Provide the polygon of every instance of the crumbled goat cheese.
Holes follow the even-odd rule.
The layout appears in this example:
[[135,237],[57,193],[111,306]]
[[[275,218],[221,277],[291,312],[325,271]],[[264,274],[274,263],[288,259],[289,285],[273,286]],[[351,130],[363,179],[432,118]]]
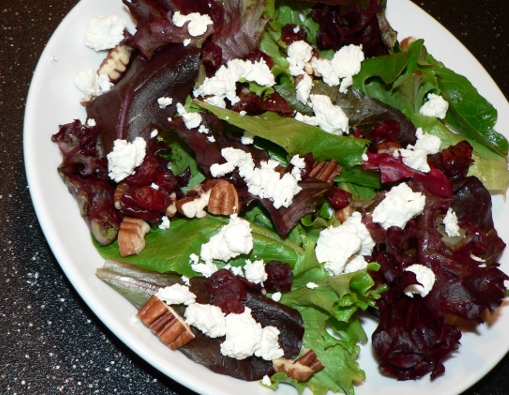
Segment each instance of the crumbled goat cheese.
[[152,130],[150,134],[150,138],[154,138],[158,136],[157,135],[159,134],[159,131],[157,129],[153,129],[155,130]]
[[200,274],[206,278],[208,278],[218,270],[218,268],[214,263],[210,262],[206,262],[204,263],[191,263],[191,269],[195,272]]
[[125,19],[118,15],[100,15],[91,20],[85,33],[85,45],[97,51],[111,49],[118,45],[124,38],[124,33],[127,23]]
[[281,300],[282,294],[281,292],[276,292],[272,294],[271,299],[276,302],[279,302]]
[[311,77],[307,74],[303,74],[301,79],[298,83],[296,87],[296,96],[297,100],[298,100],[304,104],[307,104],[309,99],[310,93],[313,86],[313,82]]
[[313,282],[308,282],[306,285],[307,288],[310,289],[316,289],[319,285]]
[[343,78],[352,77],[359,73],[361,69],[361,64],[364,59],[364,54],[361,46],[350,44],[339,49],[334,55],[331,61],[333,67],[337,74],[339,78]]
[[427,160],[427,155],[435,154],[440,151],[441,141],[439,137],[431,134],[424,134],[422,128],[418,128],[416,131],[417,140],[415,146],[409,145],[404,149],[397,150],[392,154],[395,157],[401,156],[404,163],[408,166],[416,170],[427,173],[431,170]]
[[457,216],[455,212],[452,208],[449,208],[443,220],[443,223],[445,227],[445,231],[448,236],[451,237],[456,237],[460,236],[460,231],[459,233],[460,228],[458,224],[458,220]]
[[413,264],[406,268],[405,267],[405,271],[410,271],[416,274],[416,279],[419,284],[413,284],[405,288],[405,294],[410,297],[413,297],[414,294],[418,294],[424,297],[430,292],[433,287],[436,278],[434,272],[429,268],[421,264]]
[[196,112],[188,112],[185,108],[181,103],[177,103],[176,107],[178,113],[182,118],[187,129],[192,129],[197,128],[199,127],[201,122],[202,122],[202,115]]
[[422,193],[413,191],[406,183],[401,183],[387,192],[384,199],[376,206],[372,214],[373,221],[380,224],[385,230],[392,226],[396,226],[403,229],[409,220],[419,215],[423,212],[426,198]]
[[296,178],[291,173],[285,173],[282,178],[279,173],[275,169],[280,163],[274,160],[262,161],[259,168],[255,166],[253,159],[250,153],[234,148],[228,147],[222,149],[221,153],[227,162],[222,164],[213,164],[209,167],[212,177],[221,177],[233,171],[238,168],[239,174],[245,181],[248,187],[249,192],[263,198],[269,198],[273,203],[275,208],[288,207],[292,202],[294,197],[301,189]]
[[233,214],[230,218],[229,223],[221,228],[219,232],[211,237],[209,241],[201,246],[200,258],[206,262],[211,262],[215,259],[226,262],[233,258],[243,254],[248,254],[253,248],[253,239],[249,222]]
[[431,93],[427,94],[427,100],[420,109],[419,112],[425,116],[434,117],[441,119],[445,119],[449,104],[442,96]]
[[218,306],[207,304],[202,304],[196,303],[188,306],[186,309],[184,314],[187,324],[192,325],[202,332],[207,336],[211,338],[215,338],[223,336],[226,334],[226,319],[224,314]]
[[96,126],[96,122],[95,119],[91,118],[88,118],[86,122],[86,126],[91,127],[92,127]]
[[364,257],[360,255],[355,255],[354,257],[349,260],[345,266],[344,271],[344,273],[350,273],[361,270],[365,269],[367,267],[367,263]]
[[198,129],[198,132],[204,134],[208,134],[210,131],[211,130],[204,125],[202,124],[201,123]]
[[253,133],[246,131],[245,130],[241,138],[241,143],[245,145],[250,145],[254,144],[254,139],[255,135]]
[[116,139],[114,142],[113,150],[107,155],[109,171],[109,177],[116,182],[119,182],[130,175],[134,174],[134,169],[143,162],[146,152],[146,142],[142,137],[137,137],[132,143],[125,140]]
[[205,101],[210,104],[224,108],[226,106],[225,99],[229,100],[232,105],[236,104],[240,99],[237,95],[237,88],[236,83],[240,81],[253,82],[266,87],[272,87],[275,83],[275,78],[267,64],[263,59],[253,62],[248,60],[232,59],[218,69],[214,76],[205,78],[202,84],[193,90],[194,97],[205,97]]
[[161,220],[161,222],[158,227],[159,229],[166,230],[170,228],[170,221],[168,217],[167,216],[163,216]]
[[279,345],[278,340],[279,334],[279,330],[272,326],[261,327],[259,323],[255,321],[251,314],[251,309],[246,307],[243,313],[239,314],[231,313],[226,316],[226,340],[220,345],[221,354],[240,360],[254,355],[269,361],[283,356],[284,352]]
[[182,282],[186,285],[189,286],[190,284],[190,280],[187,276],[183,275],[181,277]]
[[247,260],[245,266],[244,265],[245,277],[246,279],[253,283],[258,284],[262,283],[267,280],[267,274],[265,270],[264,260],[257,260],[253,261]]
[[291,173],[295,178],[299,182],[302,178],[302,171],[306,169],[306,163],[304,158],[299,156],[300,155],[295,155],[291,158],[290,163],[294,166],[292,169]]
[[375,243],[366,227],[362,222],[362,215],[358,212],[354,212],[347,220],[337,227],[330,227],[321,231],[317,242],[315,251],[318,261],[324,264],[324,267],[330,275],[337,275],[343,272],[347,263],[349,258],[358,253],[361,255],[370,255]]
[[161,300],[170,305],[181,304],[189,305],[196,303],[196,295],[190,291],[188,286],[176,283],[170,286],[164,287],[159,289],[155,295]]
[[302,40],[298,40],[290,44],[287,49],[287,60],[289,63],[289,69],[291,74],[295,76],[305,74],[304,68],[306,63],[310,61],[312,57],[312,53],[313,49],[308,43]]
[[161,97],[157,99],[158,104],[161,109],[164,109],[173,103],[173,99],[170,97]]
[[272,384],[270,377],[268,375],[264,375],[262,379],[262,384],[268,387],[270,387]]
[[364,54],[361,46],[352,45],[345,46],[336,52],[331,60],[320,58],[313,58],[311,64],[315,75],[322,78],[323,82],[332,87],[340,85],[340,92],[344,93],[353,83],[353,77],[360,72],[361,64],[364,59]]
[[88,99],[99,96],[104,93],[110,90],[113,85],[109,79],[108,75],[101,74],[97,74],[96,70],[92,68],[88,68],[83,70],[77,74],[73,81],[76,86],[82,93],[86,95]]
[[192,36],[195,37],[202,35],[207,31],[208,26],[213,24],[213,22],[209,15],[205,14],[201,14],[197,12],[193,12],[189,14],[185,15],[181,14],[180,11],[176,11],[172,17],[172,22],[178,27],[183,27],[185,23],[189,22],[187,26],[188,33]]
[[326,132],[337,135],[348,134],[349,122],[348,118],[344,112],[340,107],[333,104],[329,96],[323,95],[314,94],[310,95],[311,105],[315,114],[316,115],[311,117],[297,113],[295,119],[305,123],[319,127]]
[[254,354],[255,356],[260,357],[264,359],[270,361],[284,356],[284,350],[280,346],[278,341],[280,332],[276,327],[272,326],[267,326],[262,329],[261,337],[259,345]]
[[224,268],[229,270],[235,275],[245,277],[244,270],[242,266],[233,266],[229,264],[228,264],[224,266]]

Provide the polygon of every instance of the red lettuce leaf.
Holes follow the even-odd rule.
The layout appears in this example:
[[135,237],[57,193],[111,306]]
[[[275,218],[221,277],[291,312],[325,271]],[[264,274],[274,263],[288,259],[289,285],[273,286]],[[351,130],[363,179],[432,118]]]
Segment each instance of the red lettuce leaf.
[[81,214],[99,245],[107,245],[113,242],[116,238],[122,217],[121,213],[115,209],[113,198],[116,184],[108,178],[108,167],[106,158],[100,155],[97,145],[100,129],[96,126],[91,127],[82,125],[78,119],[73,122],[62,126],[59,132],[52,136],[52,141],[58,143],[63,159],[58,169],[61,177],[78,204]]
[[[109,91],[95,98],[87,107],[87,113],[89,117],[94,119],[101,130],[102,144],[106,152],[111,152],[115,139],[126,139],[130,141],[139,136],[149,138],[152,129],[166,122],[167,118],[175,115],[177,102],[183,103],[193,88],[198,72],[200,51],[196,48],[191,46],[185,47],[177,44],[165,47],[157,52],[149,62],[139,58],[135,59],[124,78]],[[157,99],[164,96],[172,97],[173,103],[164,109],[159,108]]]

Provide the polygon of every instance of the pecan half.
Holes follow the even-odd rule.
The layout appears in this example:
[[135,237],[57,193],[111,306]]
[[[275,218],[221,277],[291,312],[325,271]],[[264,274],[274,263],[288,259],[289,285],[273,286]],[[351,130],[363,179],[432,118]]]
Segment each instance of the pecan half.
[[324,369],[324,365],[317,359],[316,353],[312,350],[305,350],[304,354],[295,361],[284,358],[280,358],[273,361],[273,366],[276,372],[282,372],[286,373],[288,377],[292,378],[298,381],[306,381],[314,374]]
[[120,229],[118,235],[119,254],[123,257],[140,253],[145,248],[145,236],[150,230],[150,226],[144,221],[142,219],[130,217],[124,217],[120,225]]
[[231,215],[237,212],[239,205],[238,195],[234,185],[225,180],[212,180],[217,182],[212,186],[207,209],[211,214]]
[[220,179],[213,179],[197,186],[188,192],[187,196],[177,201],[176,206],[177,210],[183,215],[189,218],[202,218],[206,215],[205,208],[212,214],[230,215],[237,212],[239,206],[238,195],[234,186],[226,180]]
[[186,344],[195,338],[195,336],[190,327],[177,312],[158,298],[154,294],[149,300],[139,311],[137,315],[143,323],[151,329],[153,333],[157,335],[167,346],[174,350]]
[[307,176],[312,177],[328,183],[330,184],[334,183],[334,179],[337,175],[341,173],[341,168],[338,164],[336,160],[333,159],[329,161],[323,161],[315,163]]
[[114,82],[118,80],[123,72],[125,71],[129,62],[132,49],[132,47],[128,45],[118,45],[110,51],[107,56],[99,67],[98,74],[102,74],[108,76],[111,82]]

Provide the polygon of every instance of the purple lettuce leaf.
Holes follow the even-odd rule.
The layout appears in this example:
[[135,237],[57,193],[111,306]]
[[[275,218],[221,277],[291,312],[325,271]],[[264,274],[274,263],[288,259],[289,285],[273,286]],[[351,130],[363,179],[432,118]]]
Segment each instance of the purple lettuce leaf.
[[86,222],[92,234],[100,245],[107,245],[113,242],[116,238],[122,217],[121,213],[115,209],[113,198],[116,184],[109,179],[107,161],[105,157],[101,156],[97,144],[100,129],[96,126],[83,126],[79,120],[75,120],[74,122],[61,126],[59,132],[52,136],[52,141],[57,143],[63,156],[63,160],[58,169],[60,175],[78,204],[82,216]]
[[[448,320],[448,316],[458,317],[468,322],[479,323],[484,322],[484,313],[487,309],[492,313],[499,307],[505,295],[504,283],[509,277],[500,270],[496,261],[505,246],[493,227],[490,195],[479,180],[472,177],[455,182],[452,196],[442,196],[431,193],[428,187],[413,186],[426,194],[426,204],[423,214],[408,223],[404,230],[392,226],[385,232],[375,224],[369,223],[368,228],[378,244],[372,258],[381,265],[380,271],[372,274],[380,281],[390,285],[390,290],[384,294],[378,304],[380,315],[379,325],[373,334],[373,346],[383,372],[401,380],[414,379],[429,373],[433,379],[444,372],[443,360],[453,351],[458,348],[461,335],[460,329]],[[427,266],[435,273],[436,281],[429,294],[424,297],[416,295],[411,299],[403,293],[406,286],[415,282],[415,276],[403,269],[415,262]],[[466,236],[455,244],[448,242],[437,228],[436,219],[445,215],[450,206],[456,210],[462,228],[466,230]],[[487,258],[485,262],[475,259],[472,255]]]
[[[166,122],[167,118],[175,115],[177,102],[183,103],[191,91],[198,73],[199,61],[199,50],[195,47],[176,44],[167,46],[156,53],[148,63],[138,57],[132,63],[126,75],[109,91],[95,98],[87,107],[87,113],[89,117],[94,119],[101,130],[102,144],[106,153],[111,152],[115,139],[125,139],[130,141],[139,136],[143,137],[148,139],[152,130]],[[163,109],[159,107],[157,99],[166,96],[170,97],[174,100],[171,105]]]

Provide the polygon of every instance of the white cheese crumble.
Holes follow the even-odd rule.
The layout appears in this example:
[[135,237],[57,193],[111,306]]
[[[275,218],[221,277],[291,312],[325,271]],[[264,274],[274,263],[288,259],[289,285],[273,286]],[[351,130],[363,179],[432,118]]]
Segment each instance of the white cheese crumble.
[[294,76],[305,74],[304,68],[307,62],[311,61],[313,48],[306,42],[302,40],[298,40],[290,44],[287,49],[287,60],[289,63],[289,67],[290,73]]
[[238,168],[240,176],[245,180],[249,192],[263,198],[269,198],[273,203],[275,208],[286,207],[290,206],[295,195],[302,190],[293,174],[287,173],[281,177],[279,172],[274,169],[280,164],[274,160],[262,161],[259,167],[256,168],[251,154],[240,149],[229,147],[221,149],[221,153],[227,163],[219,164],[213,164],[209,167],[212,177],[221,177],[233,171]]
[[310,289],[317,289],[315,288],[319,287],[319,285],[313,282],[308,282],[306,285],[307,288]]
[[250,145],[254,144],[254,139],[255,135],[253,133],[246,131],[245,130],[241,138],[241,143],[245,145]]
[[97,74],[96,70],[92,68],[88,68],[79,72],[75,77],[73,81],[76,86],[82,93],[86,95],[88,99],[99,96],[104,93],[110,90],[113,85],[110,80],[108,76],[103,74]]
[[116,182],[119,182],[130,175],[134,174],[134,169],[143,162],[146,152],[146,142],[142,137],[137,137],[132,143],[125,140],[118,139],[114,141],[113,150],[107,155],[109,171],[109,177]]
[[198,128],[200,125],[202,121],[202,115],[196,112],[188,112],[185,108],[181,103],[177,103],[176,107],[178,113],[182,118],[187,129],[191,129]]
[[221,309],[217,306],[208,304],[202,304],[196,303],[188,306],[186,309],[184,314],[187,324],[194,326],[210,338],[215,338],[223,336],[226,334],[226,321],[225,316]]
[[161,97],[157,99],[158,104],[161,109],[164,109],[173,103],[173,99],[170,97]]
[[267,280],[267,274],[265,270],[264,260],[254,260],[256,261],[247,260],[244,267],[245,274],[244,275],[246,279],[253,283],[258,284],[262,283]]
[[124,38],[124,33],[127,23],[125,19],[118,15],[100,15],[91,20],[85,33],[85,45],[97,51],[111,49],[118,45]]
[[205,97],[205,101],[210,104],[225,108],[226,105],[225,100],[229,100],[232,105],[236,104],[241,99],[237,96],[236,87],[236,83],[240,81],[245,82],[253,82],[265,87],[272,87],[276,82],[274,76],[266,63],[263,59],[253,62],[248,60],[232,59],[218,69],[214,76],[205,78],[202,84],[193,91],[194,97]]
[[443,220],[443,223],[445,227],[445,231],[448,236],[451,237],[456,237],[460,236],[460,232],[459,231],[460,229],[457,216],[455,212],[452,208],[449,208]]
[[331,60],[320,58],[313,58],[311,64],[315,75],[322,78],[323,82],[331,87],[340,86],[340,92],[344,93],[353,83],[353,78],[361,69],[361,64],[365,57],[361,46],[352,44],[341,48],[336,52]]
[[184,16],[180,11],[176,11],[172,17],[172,22],[178,27],[183,27],[185,23],[189,22],[187,26],[188,33],[192,36],[195,37],[202,35],[207,31],[208,26],[213,24],[213,22],[209,15],[205,14],[201,14],[197,12],[193,12]]
[[304,104],[307,104],[309,99],[310,93],[313,86],[313,82],[311,77],[307,74],[303,74],[301,79],[298,83],[296,87],[296,96],[297,100],[298,100]]
[[200,274],[206,278],[208,278],[218,270],[218,268],[214,263],[210,262],[206,262],[204,263],[191,263],[191,269],[195,272]]
[[434,272],[429,268],[421,264],[413,264],[406,268],[405,267],[405,271],[410,271],[416,274],[416,279],[419,284],[413,284],[405,288],[405,294],[410,297],[413,297],[414,294],[418,294],[424,298],[432,289],[436,279]]
[[271,299],[276,302],[279,302],[281,300],[282,294],[281,292],[276,292],[272,294]]
[[396,226],[403,229],[409,220],[419,215],[423,212],[426,198],[422,193],[413,191],[406,183],[401,183],[387,192],[384,199],[376,206],[372,214],[373,221],[380,224],[385,230],[392,226]]
[[432,93],[427,94],[427,100],[420,109],[419,112],[423,115],[431,117],[435,117],[441,119],[445,119],[449,104],[443,97]]
[[176,283],[170,286],[164,287],[159,289],[155,295],[161,300],[170,305],[181,304],[188,305],[196,303],[196,295],[190,291],[188,286]]
[[367,266],[367,262],[363,256],[359,255],[355,255],[354,257],[349,260],[345,266],[344,271],[344,273],[350,273],[365,269]]
[[316,116],[307,116],[300,113],[296,114],[295,119],[302,122],[319,127],[326,132],[337,135],[348,134],[349,122],[348,118],[340,106],[337,106],[333,104],[329,96],[314,94],[310,95],[311,106]]
[[354,212],[347,220],[337,227],[330,227],[321,231],[317,242],[315,251],[318,261],[324,264],[324,269],[331,275],[337,275],[343,272],[348,261],[354,254],[366,255],[370,255],[375,243],[366,227],[362,222],[362,215],[358,212]]
[[231,313],[226,316],[226,340],[220,345],[221,354],[240,360],[254,355],[269,361],[283,356],[284,352],[279,345],[278,340],[279,334],[279,330],[272,326],[261,327],[259,323],[255,321],[251,314],[251,309],[246,307],[243,313],[239,314]]
[[270,377],[268,375],[264,375],[262,379],[262,384],[269,387],[273,384],[272,383]]
[[435,154],[440,151],[441,141],[439,137],[431,134],[424,134],[422,128],[418,128],[416,131],[417,140],[415,146],[409,145],[404,149],[397,150],[392,154],[395,157],[401,156],[404,163],[408,166],[416,170],[427,173],[431,170],[427,160],[427,155]]
[[166,230],[170,228],[170,221],[168,217],[167,216],[163,216],[161,220],[161,222],[158,227],[159,229]]
[[243,254],[248,254],[253,248],[253,239],[249,222],[234,214],[230,216],[230,222],[221,228],[219,232],[211,237],[209,241],[201,246],[200,258],[206,262],[212,262],[214,259],[226,262],[233,258]]

